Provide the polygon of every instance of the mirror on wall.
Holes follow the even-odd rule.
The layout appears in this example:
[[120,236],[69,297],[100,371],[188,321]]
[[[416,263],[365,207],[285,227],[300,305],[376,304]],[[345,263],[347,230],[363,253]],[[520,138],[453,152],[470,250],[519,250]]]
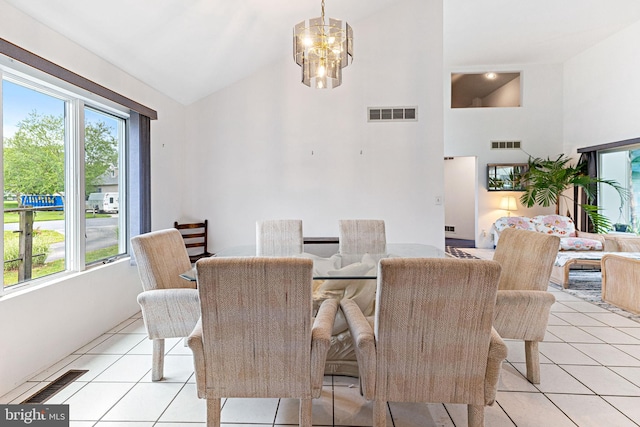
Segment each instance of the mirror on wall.
[[524,183],[522,181],[522,175],[527,171],[528,164],[524,163],[518,164],[487,164],[487,171],[488,176],[487,185],[488,191],[525,191]]
[[520,72],[486,72],[482,73],[451,73],[451,108],[472,108],[495,107],[521,107],[521,79]]

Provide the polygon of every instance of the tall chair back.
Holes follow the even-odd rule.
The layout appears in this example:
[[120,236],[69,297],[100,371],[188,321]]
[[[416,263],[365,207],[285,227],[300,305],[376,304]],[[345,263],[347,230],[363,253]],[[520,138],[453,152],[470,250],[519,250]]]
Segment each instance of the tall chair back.
[[178,276],[191,268],[191,263],[180,232],[175,229],[166,229],[151,232],[136,236],[131,239],[131,244],[138,269],[143,289],[147,291],[157,289],[190,288],[195,288],[195,283],[183,279]]
[[381,220],[357,219],[355,220],[339,220],[339,251],[346,263],[351,263],[360,261],[359,257],[366,253],[373,254],[386,254],[386,241],[385,222]]
[[548,287],[551,273],[558,252],[560,241],[558,237],[532,231],[507,228],[501,233],[499,242],[496,248],[493,259],[501,265],[502,269],[499,290],[533,290],[546,291]]
[[264,220],[256,222],[256,256],[287,256],[299,254],[303,252],[303,229],[301,220]]

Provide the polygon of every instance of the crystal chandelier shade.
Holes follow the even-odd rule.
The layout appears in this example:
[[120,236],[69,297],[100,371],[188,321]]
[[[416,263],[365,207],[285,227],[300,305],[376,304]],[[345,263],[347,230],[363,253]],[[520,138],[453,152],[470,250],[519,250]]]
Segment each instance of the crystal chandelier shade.
[[303,21],[295,25],[293,38],[294,48],[294,59],[301,68],[302,72],[302,83],[308,86],[321,89],[338,87],[342,82],[342,68],[346,67],[353,58],[353,32],[350,26],[340,20],[329,18],[329,25],[326,24],[324,10],[324,0],[322,0],[322,16]]

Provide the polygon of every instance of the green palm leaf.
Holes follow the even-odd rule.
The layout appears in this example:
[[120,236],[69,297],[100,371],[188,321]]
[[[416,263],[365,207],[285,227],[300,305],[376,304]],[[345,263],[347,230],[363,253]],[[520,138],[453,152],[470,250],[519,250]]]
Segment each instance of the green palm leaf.
[[[520,200],[524,206],[531,207],[537,204],[544,207],[556,205],[556,213],[559,213],[559,203],[561,198],[569,199],[572,203],[576,202],[566,195],[565,191],[575,187],[582,188],[589,202],[595,200],[599,184],[609,185],[616,190],[620,197],[621,205],[630,197],[629,190],[621,186],[617,181],[590,177],[586,171],[586,164],[580,163],[574,166],[570,164],[570,158],[561,153],[556,159],[546,158],[547,159],[530,157],[528,161],[528,170],[522,175],[525,191]],[[611,227],[611,222],[601,213],[601,209],[591,204],[580,204],[581,207],[587,214],[597,232],[607,232]]]

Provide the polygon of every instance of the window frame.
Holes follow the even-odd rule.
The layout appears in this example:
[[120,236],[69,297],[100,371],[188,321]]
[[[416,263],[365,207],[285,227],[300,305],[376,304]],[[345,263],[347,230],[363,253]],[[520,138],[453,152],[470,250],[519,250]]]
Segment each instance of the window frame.
[[[0,289],[0,296],[53,281],[66,276],[87,270],[120,257],[130,256],[128,244],[130,233],[128,193],[129,137],[131,111],[125,107],[45,73],[14,61],[0,53],[0,82],[6,80],[63,100],[65,104],[65,201],[67,206],[65,210],[65,270],[60,272],[13,285],[7,288],[3,285]],[[119,126],[119,165],[119,186],[120,212],[118,222],[120,229],[118,240],[119,254],[109,259],[89,264],[85,263],[86,245],[85,233],[86,229],[85,213],[84,150],[84,115],[85,107],[123,120],[123,126]],[[4,160],[2,152],[0,159],[0,187],[4,188]],[[3,116],[3,102],[0,102],[0,122]],[[3,129],[0,125],[0,140],[4,140]],[[4,253],[4,239],[1,240],[0,248]],[[2,87],[0,83],[0,101],[2,100]]]

